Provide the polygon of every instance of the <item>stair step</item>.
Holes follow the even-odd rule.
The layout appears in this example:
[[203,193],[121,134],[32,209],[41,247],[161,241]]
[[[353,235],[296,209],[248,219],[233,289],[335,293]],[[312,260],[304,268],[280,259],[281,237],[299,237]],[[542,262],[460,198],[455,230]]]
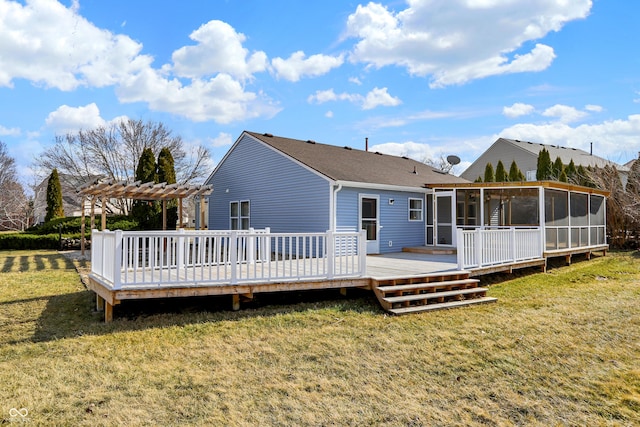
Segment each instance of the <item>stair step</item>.
[[402,282],[411,281],[415,282],[420,281],[426,283],[430,282],[434,280],[441,281],[459,280],[469,278],[469,271],[450,271],[448,272],[443,272],[422,274],[417,276],[415,275],[401,276],[399,277],[395,276],[391,278],[379,278],[375,280],[379,286],[394,286],[398,282]]
[[461,279],[463,280],[441,281],[443,282],[418,283],[403,285],[379,286],[378,285],[377,289],[382,292],[397,292],[414,290],[421,289],[430,289],[434,288],[465,285],[479,283],[479,279]]
[[388,309],[389,312],[399,315],[418,312],[439,310],[471,305],[496,302],[498,298],[490,297],[483,297],[474,299],[459,301],[455,301],[440,303],[406,307]]
[[483,288],[475,287],[475,288],[456,290],[440,292],[436,292],[416,294],[399,296],[381,298],[385,301],[389,303],[395,303],[411,301],[415,301],[438,298],[444,298],[453,296],[470,294],[479,293],[485,293],[489,290],[487,288]]

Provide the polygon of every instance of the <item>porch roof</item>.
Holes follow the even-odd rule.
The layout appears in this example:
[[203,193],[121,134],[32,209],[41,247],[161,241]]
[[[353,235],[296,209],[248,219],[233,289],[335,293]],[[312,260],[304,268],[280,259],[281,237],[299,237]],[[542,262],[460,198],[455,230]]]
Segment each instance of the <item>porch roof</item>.
[[481,183],[463,183],[431,184],[426,185],[428,188],[437,189],[449,189],[458,188],[471,189],[476,188],[493,189],[508,188],[539,187],[592,194],[596,194],[606,197],[610,195],[609,191],[566,183],[555,181],[524,181],[520,182],[503,182]]

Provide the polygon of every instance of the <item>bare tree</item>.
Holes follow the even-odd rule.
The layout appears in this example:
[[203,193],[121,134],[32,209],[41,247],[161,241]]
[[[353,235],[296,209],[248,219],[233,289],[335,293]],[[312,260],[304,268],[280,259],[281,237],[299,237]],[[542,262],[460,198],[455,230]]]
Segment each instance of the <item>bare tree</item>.
[[[196,182],[204,178],[209,172],[206,168],[210,155],[208,150],[201,146],[188,151],[181,137],[175,135],[161,123],[129,119],[107,126],[89,130],[82,130],[62,136],[56,136],[54,145],[44,152],[35,163],[41,171],[49,171],[57,167],[63,182],[66,177],[72,177],[76,182],[79,178],[89,181],[98,177],[103,177],[117,181],[124,180],[133,181],[138,161],[144,149],[149,147],[156,157],[163,148],[168,148],[174,158],[177,182],[183,184]],[[118,207],[128,211],[129,203],[121,200]]]
[[[621,182],[619,172],[614,168],[610,166],[606,166],[603,168],[598,168],[587,170],[589,181],[593,183],[595,187],[605,190],[610,191],[610,195],[607,201],[607,232],[609,236],[611,246],[620,248],[629,245],[631,236],[637,235],[640,224],[640,194],[633,191],[626,191]],[[638,180],[638,177],[630,177],[630,179]],[[640,183],[634,183],[638,185],[640,189]]]
[[0,141],[0,230],[23,230],[29,225],[28,206],[28,200],[25,194],[23,186],[19,183],[15,166],[15,160],[8,153],[6,145]]
[[450,173],[455,165],[450,163],[445,156],[441,153],[438,158],[433,158],[425,157],[421,162],[425,164],[442,171],[446,173]]

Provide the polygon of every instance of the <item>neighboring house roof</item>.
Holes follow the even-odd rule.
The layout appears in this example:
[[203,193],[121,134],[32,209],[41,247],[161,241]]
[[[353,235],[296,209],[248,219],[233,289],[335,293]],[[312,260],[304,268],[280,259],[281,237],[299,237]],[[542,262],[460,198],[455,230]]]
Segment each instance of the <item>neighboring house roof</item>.
[[508,171],[513,160],[524,174],[535,170],[540,151],[545,148],[549,153],[552,163],[559,157],[566,166],[573,160],[576,167],[581,166],[586,167],[593,166],[597,167],[612,166],[623,174],[628,172],[629,168],[576,148],[559,146],[505,138],[499,138],[484,152],[460,175],[464,178],[471,180],[483,176],[487,163],[491,163],[495,169],[499,159]]
[[408,158],[338,146],[319,143],[310,140],[306,141],[252,132],[244,132],[287,156],[299,162],[332,180],[336,181],[414,187],[424,187],[428,184],[462,183],[468,181],[450,174],[445,173],[423,163]]
[[[537,157],[540,151],[544,148],[548,151],[552,162],[559,157],[565,165],[569,164],[573,159],[575,166],[582,165],[583,167],[592,166],[599,167],[612,166],[621,171],[625,171],[627,167],[589,153],[583,150],[576,148],[537,143],[526,141],[503,138],[498,139],[518,147],[533,154]],[[505,165],[507,168],[509,165]]]

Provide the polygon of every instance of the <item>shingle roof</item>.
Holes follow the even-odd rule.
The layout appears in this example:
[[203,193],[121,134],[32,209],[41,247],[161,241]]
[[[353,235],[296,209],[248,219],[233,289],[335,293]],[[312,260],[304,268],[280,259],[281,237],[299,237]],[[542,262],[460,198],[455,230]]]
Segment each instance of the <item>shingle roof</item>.
[[427,184],[441,184],[469,182],[466,180],[437,170],[423,163],[408,158],[319,143],[310,140],[306,141],[252,132],[246,133],[323,175],[333,180],[410,187],[423,187]]
[[562,160],[563,164],[567,165],[573,160],[576,166],[581,165],[585,167],[590,166],[602,167],[607,166],[612,166],[621,171],[629,170],[626,167],[600,157],[591,154],[583,150],[577,148],[558,146],[504,138],[499,138],[533,154],[537,157],[542,149],[544,148],[549,152],[552,163],[558,156]]

